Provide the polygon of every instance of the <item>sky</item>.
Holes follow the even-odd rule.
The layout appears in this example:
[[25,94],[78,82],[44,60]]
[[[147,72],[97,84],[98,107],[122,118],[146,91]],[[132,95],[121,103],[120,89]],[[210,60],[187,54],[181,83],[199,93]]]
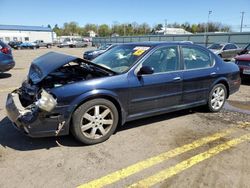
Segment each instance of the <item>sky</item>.
[[130,23],[134,22],[141,23],[146,22],[152,26],[160,23],[164,24],[166,19],[168,23],[182,23],[186,22],[193,23],[203,23],[208,21],[208,13],[210,9],[212,12],[209,17],[209,21],[231,25],[234,31],[240,31],[241,13],[244,10],[244,26],[243,31],[250,31],[250,0],[207,0],[209,1],[200,0],[139,0],[69,0],[0,0],[0,24],[17,25],[47,26],[49,23],[52,27],[56,24],[62,26],[64,22],[76,21],[81,27],[87,23],[102,24],[104,23],[110,25],[117,23]]

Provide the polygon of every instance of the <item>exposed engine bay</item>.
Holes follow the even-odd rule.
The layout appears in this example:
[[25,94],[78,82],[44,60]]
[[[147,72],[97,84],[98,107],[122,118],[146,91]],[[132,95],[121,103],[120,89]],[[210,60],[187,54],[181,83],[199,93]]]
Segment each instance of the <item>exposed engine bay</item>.
[[63,86],[63,85],[73,83],[79,81],[85,80],[89,80],[95,78],[102,77],[106,75],[107,76],[108,74],[100,70],[94,68],[93,66],[87,65],[83,63],[78,64],[73,62],[65,65],[62,67],[51,73],[44,79],[42,81],[39,85],[40,87],[45,88],[51,88]]
[[33,84],[31,79],[28,78],[27,80],[23,82],[22,86],[19,90],[19,97],[21,102],[24,107],[28,106],[36,101],[38,101],[41,97],[42,90],[45,90],[42,92],[48,91],[53,88],[58,87],[80,81],[93,79],[96,78],[101,77],[108,76],[111,74],[106,71],[94,66],[95,65],[90,65],[83,62],[70,62],[63,66],[50,73],[40,82],[36,84]]

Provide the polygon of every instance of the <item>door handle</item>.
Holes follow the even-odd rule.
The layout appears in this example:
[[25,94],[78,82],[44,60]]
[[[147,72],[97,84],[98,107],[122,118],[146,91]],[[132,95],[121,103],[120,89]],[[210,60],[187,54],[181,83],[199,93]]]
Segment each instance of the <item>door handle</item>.
[[181,81],[181,77],[176,77],[172,79],[175,81]]
[[216,72],[214,72],[210,73],[211,76],[215,76],[216,74]]

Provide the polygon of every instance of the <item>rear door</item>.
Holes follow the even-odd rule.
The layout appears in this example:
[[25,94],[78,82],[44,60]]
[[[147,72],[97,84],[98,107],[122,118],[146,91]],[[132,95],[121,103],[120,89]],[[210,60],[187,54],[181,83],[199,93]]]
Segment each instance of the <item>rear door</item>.
[[215,60],[212,57],[210,53],[206,50],[197,46],[190,46],[184,45],[180,48],[182,49],[183,73],[183,96],[182,103],[185,104],[193,104],[203,102],[205,102],[207,99],[210,87],[214,80],[215,80],[217,76],[216,67],[215,69],[214,64]]
[[156,50],[144,61],[137,67],[137,71],[143,66],[149,66],[154,68],[154,73],[152,74],[137,76],[135,73],[134,76],[129,76],[130,87],[131,85],[129,100],[129,116],[139,116],[152,113],[157,112],[163,111],[180,104],[182,93],[182,73],[180,69],[179,49],[177,45],[174,46],[168,46],[162,47]]

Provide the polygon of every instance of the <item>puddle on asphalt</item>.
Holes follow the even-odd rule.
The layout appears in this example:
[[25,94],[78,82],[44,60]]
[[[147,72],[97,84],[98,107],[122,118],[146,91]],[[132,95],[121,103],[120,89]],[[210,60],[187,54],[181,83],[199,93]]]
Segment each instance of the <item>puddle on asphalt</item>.
[[250,114],[250,103],[248,100],[247,102],[241,101],[232,101],[228,100],[225,104],[224,108],[227,110],[241,113]]

